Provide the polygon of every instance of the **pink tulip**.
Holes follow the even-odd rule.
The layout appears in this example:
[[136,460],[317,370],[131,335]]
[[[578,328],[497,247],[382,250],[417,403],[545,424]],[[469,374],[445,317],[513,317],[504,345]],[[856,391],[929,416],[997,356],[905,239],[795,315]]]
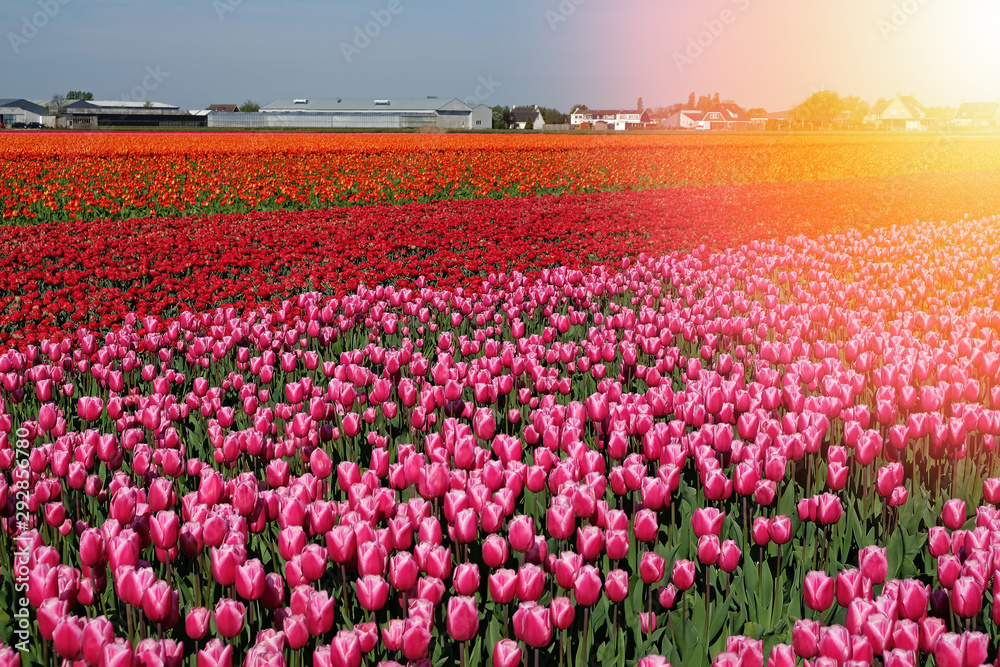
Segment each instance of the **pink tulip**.
[[508,639],[504,639],[496,642],[493,650],[492,659],[492,663],[493,667],[517,667],[522,662],[522,651],[519,645],[515,641]]
[[552,638],[552,627],[550,621],[550,613],[547,607],[540,606],[532,602],[522,602],[513,615],[512,620],[515,634],[520,641],[524,641],[527,645],[537,648],[543,647],[549,644]]
[[447,630],[452,639],[458,642],[467,642],[477,634],[479,627],[478,609],[474,598],[463,596],[454,596],[449,599],[446,618]]
[[971,576],[960,576],[955,581],[951,593],[951,606],[956,614],[965,618],[970,618],[979,614],[983,605],[983,587]]
[[694,512],[692,519],[692,524],[695,535],[700,538],[709,535],[718,536],[725,518],[725,513],[720,511],[713,507],[703,508],[698,507]]
[[357,583],[357,591],[358,601],[364,609],[371,611],[377,611],[383,608],[387,602],[389,591],[389,585],[381,575],[375,575],[369,574],[361,577]]
[[[678,559],[674,564],[672,574],[672,582],[680,591],[685,591],[691,588],[694,582],[695,568],[694,563],[686,559]],[[655,579],[655,572],[651,572],[651,576]],[[651,583],[644,578],[644,582]],[[661,571],[661,579],[662,577],[662,569]]]
[[[644,551],[640,561],[640,575],[644,583],[649,584],[659,583],[663,579],[665,563],[663,557],[654,552]],[[681,560],[674,565],[674,579],[679,588],[686,590],[689,586],[684,586],[677,582],[678,572],[678,568],[685,569],[687,565],[681,565]],[[690,566],[692,580],[693,578],[693,562]],[[685,575],[681,574],[682,580]]]
[[952,530],[956,530],[960,528],[964,525],[966,518],[966,506],[964,501],[956,498],[948,501],[943,505],[941,516],[943,522],[948,529]]
[[224,644],[218,639],[212,639],[206,644],[205,648],[200,650],[197,655],[197,663],[198,667],[232,667],[232,656],[233,648],[232,644]]
[[829,608],[833,601],[834,597],[834,579],[826,575],[825,572],[817,571],[812,571],[806,574],[804,582],[804,596],[806,605],[811,609],[819,611],[824,611]]
[[230,639],[237,636],[243,630],[245,618],[245,608],[242,603],[226,598],[221,598],[216,604],[214,612],[216,627],[220,635],[226,639]]
[[859,562],[862,575],[869,579],[873,584],[879,584],[885,581],[888,571],[887,550],[883,547],[879,547],[873,545],[862,548],[859,554]]
[[575,598],[577,604],[587,607],[592,606],[600,599],[602,589],[602,585],[599,573],[596,567],[589,565],[584,565],[578,572],[575,580],[574,587]]
[[553,627],[565,630],[571,626],[575,618],[575,607],[572,602],[568,597],[560,596],[552,598],[549,606],[551,619]]

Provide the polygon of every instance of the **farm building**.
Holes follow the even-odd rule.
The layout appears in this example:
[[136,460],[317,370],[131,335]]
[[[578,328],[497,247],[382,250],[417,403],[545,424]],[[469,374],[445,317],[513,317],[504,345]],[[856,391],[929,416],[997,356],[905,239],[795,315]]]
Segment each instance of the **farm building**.
[[418,99],[393,98],[389,99],[350,99],[346,98],[313,99],[277,100],[261,107],[260,113],[212,113],[207,118],[210,127],[293,127],[316,128],[398,129],[434,126],[443,129],[490,129],[492,125],[492,110],[484,105],[473,107],[457,99],[430,98]]
[[971,103],[963,102],[957,109],[953,123],[958,127],[986,127],[997,126],[1000,122],[1000,103],[993,102],[983,103]]
[[0,122],[9,126],[15,123],[36,123],[49,124],[46,119],[51,120],[47,115],[45,107],[36,103],[23,99],[0,99]]
[[124,101],[120,100],[97,101],[77,100],[62,108],[65,126],[80,129],[95,129],[99,127],[190,127],[206,126],[204,117],[192,115],[176,106],[157,102]]

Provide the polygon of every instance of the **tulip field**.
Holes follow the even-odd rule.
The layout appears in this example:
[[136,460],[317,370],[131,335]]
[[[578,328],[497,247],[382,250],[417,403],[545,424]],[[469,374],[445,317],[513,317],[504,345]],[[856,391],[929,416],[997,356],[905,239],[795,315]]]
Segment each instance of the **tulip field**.
[[920,164],[927,146],[893,138],[814,138],[784,153],[759,137],[530,137],[248,137],[249,149],[221,136],[159,135],[115,153],[92,136],[53,134],[28,147],[0,134],[4,170],[0,261],[0,667],[468,666],[748,667],[975,666],[996,662],[1000,629],[1000,226],[996,160],[989,141],[964,143]]

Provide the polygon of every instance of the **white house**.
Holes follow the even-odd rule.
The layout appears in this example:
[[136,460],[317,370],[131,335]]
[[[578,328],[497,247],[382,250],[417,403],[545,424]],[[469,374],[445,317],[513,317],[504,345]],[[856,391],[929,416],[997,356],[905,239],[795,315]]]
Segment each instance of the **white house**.
[[684,129],[696,129],[705,116],[705,112],[697,110],[680,110],[663,120],[661,124],[665,127]]
[[544,129],[545,125],[544,118],[541,112],[537,106],[529,107],[515,107],[511,109],[512,122],[511,129],[526,129],[528,122],[532,122],[532,129],[537,130]]
[[651,124],[652,119],[648,110],[641,111],[635,110],[601,110],[575,109],[571,115],[571,128],[580,129],[585,127],[593,129],[607,129],[624,130],[639,127],[643,127]]
[[933,119],[927,117],[926,110],[914,97],[897,94],[894,98],[876,107],[872,108],[865,121],[878,129],[899,130],[928,130],[933,123]]

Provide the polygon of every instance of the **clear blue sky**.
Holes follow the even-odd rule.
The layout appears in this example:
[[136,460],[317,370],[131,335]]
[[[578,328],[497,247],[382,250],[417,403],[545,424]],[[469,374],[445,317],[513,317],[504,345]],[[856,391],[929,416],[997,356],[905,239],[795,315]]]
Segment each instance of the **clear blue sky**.
[[[194,109],[213,104],[304,97],[468,97],[476,94],[481,77],[500,85],[479,90],[485,104],[538,104],[566,110],[578,101],[594,107],[632,107],[640,95],[650,107],[687,99],[688,91],[717,92],[747,107],[786,108],[825,88],[871,100],[901,92],[914,94],[927,105],[1000,99],[1000,42],[994,36],[1000,17],[997,0],[558,0],[286,0],[3,0],[0,6],[0,96],[45,99],[75,88],[92,91],[97,99],[119,99],[137,95]],[[390,20],[364,48],[344,55],[344,43],[355,47],[356,30],[375,20],[373,11]]]

